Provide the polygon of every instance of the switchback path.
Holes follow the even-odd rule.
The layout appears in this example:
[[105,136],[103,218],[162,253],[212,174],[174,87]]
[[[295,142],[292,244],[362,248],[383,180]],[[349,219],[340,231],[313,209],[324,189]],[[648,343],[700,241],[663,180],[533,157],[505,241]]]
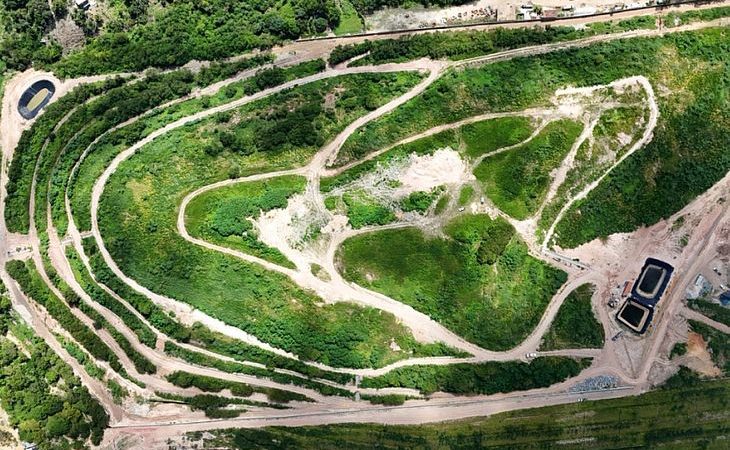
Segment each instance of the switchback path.
[[[205,420],[158,422],[129,417],[111,402],[107,391],[87,375],[60,347],[48,330],[38,321],[42,312],[29,303],[13,284],[9,283],[15,306],[28,318],[51,347],[66,359],[83,381],[102,402],[117,423],[117,428],[109,433],[107,443],[128,432],[143,433],[154,428],[157,437],[195,430],[238,426],[295,425],[347,422],[418,423],[489,414],[499,411],[575,401],[577,396],[566,391],[575,382],[600,374],[613,373],[626,389],[580,394],[592,399],[637,394],[649,387],[648,375],[666,331],[666,326],[660,327],[646,340],[651,345],[645,364],[635,377],[612,364],[613,350],[610,341],[603,350],[581,349],[539,353],[544,354],[595,358],[594,365],[576,377],[549,388],[522,393],[479,396],[469,400],[449,396],[428,401],[411,401],[400,407],[383,407],[362,403],[333,407],[330,399],[311,406],[307,411],[265,412],[259,415],[225,421]],[[158,137],[172,130],[222,111],[227,111],[282,90],[329,77],[354,73],[412,70],[428,71],[428,76],[411,91],[356,121],[317,154],[309,165],[288,172],[308,176],[310,194],[317,205],[322,205],[318,182],[323,174],[330,173],[326,167],[334,161],[341,146],[350,134],[369,121],[384,114],[422,92],[450,67],[481,64],[629,37],[648,36],[728,24],[727,18],[712,22],[696,24],[665,30],[647,30],[594,37],[572,42],[524,48],[458,62],[444,62],[421,60],[408,63],[333,69],[279,86],[187,117],[162,128],[123,152],[107,168],[95,185],[92,197],[92,232],[99,244],[106,262],[126,283],[168,309],[190,307],[151,292],[123,274],[104,247],[98,224],[98,206],[105,184],[121,162]],[[575,287],[585,282],[606,283],[599,271],[587,271],[583,275],[576,271],[549,304],[539,324],[525,341],[508,352],[489,352],[464,341],[427,317],[425,325],[421,323],[422,315],[398,302],[349,284],[337,286],[347,292],[361,291],[359,302],[366,304],[373,301],[414,327],[414,335],[423,340],[441,340],[472,353],[474,358],[464,358],[463,362],[519,360],[526,352],[535,350],[567,294]],[[375,376],[403,366],[415,364],[451,364],[463,361],[457,358],[424,358],[402,361],[380,369],[354,370],[324,367],[331,370]],[[221,378],[240,380],[239,376],[221,375],[219,371],[184,364],[175,366]],[[235,336],[265,349],[289,356],[294,356],[270,346],[239,330]],[[689,245],[702,255],[688,261],[694,267],[707,258],[704,245],[693,238]],[[57,236],[49,250],[58,264],[63,267],[63,245]],[[283,268],[242,253],[235,256],[280,272]],[[170,363],[155,350],[145,348],[145,356],[166,367]],[[33,229],[30,239],[35,245],[34,258],[39,265],[38,238]],[[14,145],[5,145],[7,135],[3,133],[3,154],[5,162]],[[178,230],[185,237],[183,204],[178,221]],[[706,244],[719,222],[718,218],[707,228]],[[7,278],[4,268],[5,252],[0,257],[0,276]],[[335,299],[338,292],[325,291],[321,295],[327,300]],[[0,245],[8,241],[3,220],[1,230]],[[113,322],[130,336],[138,349],[137,343],[120,321]],[[669,312],[675,312],[677,302],[675,296],[669,303]],[[222,251],[229,252],[201,241],[193,243]],[[261,179],[284,174],[284,172],[261,174]],[[75,246],[80,243],[80,234],[72,237]],[[296,56],[305,60],[317,52]],[[306,278],[301,278],[301,286],[313,282]],[[262,385],[262,379],[253,379],[252,384]],[[292,271],[291,275],[296,282],[299,271]],[[607,318],[601,314],[601,322],[607,327]],[[64,279],[74,276],[63,270]],[[3,184],[8,178],[3,171]],[[1,130],[6,131],[4,121]],[[161,388],[170,385],[158,384]]]
[[[280,89],[329,76],[373,70],[410,70],[428,67],[431,73],[424,83],[419,84],[418,88],[423,89],[434,80],[446,67],[443,63],[432,66],[426,59],[409,63],[411,67],[406,67],[402,64],[346,69],[335,69],[287,84],[271,90],[199,113],[169,125],[154,133],[119,155],[106,170],[95,186],[92,198],[92,220],[95,236],[99,242],[104,258],[115,273],[137,290],[163,304],[170,305],[173,301],[148,291],[133,280],[129,280],[117,267],[104,247],[98,228],[97,210],[100,196],[106,181],[118,164],[144,145],[170,130],[218,112],[231,109],[274,92]],[[477,357],[495,357],[495,352],[488,352],[464,341],[425,316],[425,322],[439,332],[421,333],[424,316],[411,308],[394,301],[388,302],[381,297],[378,301],[380,308],[393,312],[393,308],[402,308],[406,314],[395,314],[402,319],[413,316],[414,320],[405,320],[406,324],[412,328],[417,338],[429,341],[437,340],[434,336],[441,336],[441,340],[452,346],[468,351]],[[332,142],[318,153],[308,167],[310,182],[310,188],[314,196],[319,195],[318,178],[327,162],[332,162],[339,148],[349,135],[362,125],[373,118],[386,113],[400,103],[394,101],[351,125]],[[545,52],[619,38],[613,35],[605,35],[570,43],[550,44],[536,48],[525,48],[449,64],[454,66],[502,60],[511,57]],[[272,270],[276,270],[292,276],[292,272],[282,272],[288,270],[248,255],[191,238],[184,230],[184,208],[181,208],[178,220],[178,228],[182,235],[195,243],[240,257],[251,262],[259,263]],[[260,346],[266,346],[253,337],[227,327],[224,332],[232,332],[235,337]],[[338,298],[330,292],[323,292],[319,288],[319,293],[326,299]],[[305,276],[304,282],[317,284],[319,280],[310,275]],[[658,34],[661,30],[638,31],[638,35]],[[262,175],[263,178],[289,173],[300,173],[294,171]],[[620,37],[635,36],[637,32],[621,33]],[[684,27],[678,27],[671,31],[681,31]],[[207,323],[222,324],[208,319]],[[406,96],[415,96],[414,90]],[[696,24],[684,28],[697,28]],[[372,304],[370,299],[363,304]],[[268,350],[278,351],[267,346]],[[319,173],[312,168],[319,168]]]

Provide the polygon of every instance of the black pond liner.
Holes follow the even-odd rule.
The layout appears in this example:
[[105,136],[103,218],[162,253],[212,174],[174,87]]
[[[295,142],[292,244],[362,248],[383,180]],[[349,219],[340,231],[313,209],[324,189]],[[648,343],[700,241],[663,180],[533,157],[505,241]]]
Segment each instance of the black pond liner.
[[644,305],[630,297],[619,311],[616,316],[618,320],[626,325],[634,332],[638,334],[642,334],[645,333],[652,320],[654,311],[653,309]]
[[645,306],[652,308],[657,304],[666,289],[672,275],[674,268],[669,264],[663,261],[653,258],[647,258],[639,276],[632,289],[631,296]]
[[[42,108],[46,106],[55,93],[55,85],[49,80],[39,80],[32,84],[21,96],[18,105],[18,111],[22,117],[29,120],[34,118]],[[32,110],[28,109],[28,105],[37,93],[46,88],[48,92],[44,99]]]

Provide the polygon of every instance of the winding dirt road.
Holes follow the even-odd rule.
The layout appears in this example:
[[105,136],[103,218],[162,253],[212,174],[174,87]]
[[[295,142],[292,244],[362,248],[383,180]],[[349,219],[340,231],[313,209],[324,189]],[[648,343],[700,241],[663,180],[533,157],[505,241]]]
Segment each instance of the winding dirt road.
[[647,105],[649,106],[649,117],[643,133],[640,139],[598,178],[586,186],[579,192],[567,201],[561,209],[553,222],[550,226],[546,234],[542,244],[542,251],[547,250],[549,243],[555,232],[555,228],[565,214],[574,203],[586,197],[607,176],[622,162],[632,154],[647,144],[652,138],[659,116],[659,111],[655,93],[651,84],[647,78],[643,76],[636,76],[626,80],[641,84],[648,97]]
[[[594,358],[594,365],[578,376],[548,388],[527,392],[474,397],[470,399],[448,396],[433,398],[427,402],[416,400],[397,407],[383,407],[336,397],[325,397],[312,390],[239,374],[231,374],[183,362],[143,345],[118,317],[91,300],[76,281],[64,252],[64,244],[53,228],[49,214],[49,258],[59,274],[79,295],[108,320],[132,343],[134,348],[158,366],[160,375],[179,370],[235,381],[299,392],[317,400],[314,404],[299,405],[291,411],[262,410],[245,417],[229,420],[198,420],[199,416],[179,414],[172,419],[158,421],[132,414],[114,403],[102,383],[89,377],[80,365],[59,345],[51,333],[60,329],[57,323],[23,295],[4,271],[5,251],[0,258],[0,275],[9,287],[15,306],[53,350],[63,357],[109,412],[114,426],[105,437],[106,444],[129,434],[144,436],[146,444],[161,444],[166,437],[192,431],[219,428],[317,424],[347,422],[415,423],[486,415],[501,411],[576,401],[580,397],[596,399],[639,394],[650,387],[650,371],[660,355],[670,317],[677,313],[709,324],[726,333],[728,328],[681,306],[681,293],[698,267],[709,260],[709,248],[718,227],[728,217],[726,207],[714,210],[703,221],[704,235],[693,236],[688,246],[692,253],[680,260],[686,272],[674,282],[682,289],[675,289],[657,318],[658,325],[645,342],[645,362],[635,371],[627,371],[616,362],[617,344],[610,342],[601,350],[583,349],[542,352],[538,354]],[[429,74],[410,91],[353,122],[331,142],[321,149],[306,167],[226,181],[203,187],[185,196],[178,212],[177,231],[191,243],[228,254],[288,276],[298,285],[315,291],[326,301],[352,301],[391,312],[413,331],[415,337],[424,342],[440,341],[471,353],[471,358],[411,358],[377,369],[343,369],[308,363],[329,370],[365,376],[377,376],[399,367],[418,364],[441,365],[463,362],[502,361],[522,359],[526,353],[535,351],[567,295],[584,282],[608,287],[608,276],[601,270],[571,270],[569,280],[550,301],[539,323],[520,345],[506,352],[491,352],[465,341],[425,315],[402,303],[345,281],[334,268],[334,245],[330,246],[322,266],[330,273],[332,281],[327,284],[309,272],[309,261],[294,256],[297,270],[285,268],[253,256],[190,237],[185,227],[185,206],[198,194],[230,184],[295,174],[308,178],[307,196],[322,213],[327,214],[319,188],[319,178],[344,171],[353,164],[335,169],[326,169],[336,160],[340,147],[351,134],[367,123],[386,114],[419,94],[452,67],[481,64],[629,37],[653,35],[728,24],[727,19],[666,30],[646,30],[593,37],[571,42],[523,48],[455,63],[423,60],[400,64],[331,69],[184,118],[163,127],[118,155],[95,183],[91,201],[92,231],[106,263],[123,281],[167,310],[178,311],[228,335],[264,349],[289,357],[295,356],[260,341],[254,337],[194,310],[189,306],[150,291],[124,275],[105,248],[98,224],[98,207],[107,181],[121,163],[155,139],[173,130],[223,111],[228,111],[285,89],[340,75],[375,72],[422,71]],[[542,243],[545,250],[557,223],[571,205],[587,195],[619,163],[650,140],[659,114],[651,84],[644,77],[633,77],[646,89],[650,111],[649,121],[641,138],[598,179],[584,188],[565,205]],[[109,334],[101,330],[100,335],[113,349],[127,370],[148,384],[148,391],[182,392],[159,376],[147,376],[136,373],[133,365]],[[576,382],[607,373],[616,376],[622,384],[622,389],[577,394],[566,391]],[[2,142],[4,162],[11,157],[21,129],[31,124],[10,123],[5,110],[8,102],[3,102]],[[309,48],[315,50],[297,54],[296,61],[305,60],[319,53],[320,43],[294,43],[288,49]],[[33,223],[28,240],[33,243],[33,260],[42,268],[39,239]],[[67,198],[71,242],[77,250],[81,249],[81,236],[73,223]],[[449,124],[426,131],[403,141],[412,141],[459,125]],[[606,331],[612,330],[611,319],[604,308],[599,308],[599,317]],[[0,218],[0,246],[4,249],[8,239],[4,218]],[[544,115],[534,110],[540,129],[548,122]],[[463,120],[461,124],[485,119],[497,115],[484,115]],[[7,164],[3,164],[2,185],[7,181]],[[719,185],[730,188],[727,176]],[[688,208],[705,199],[701,195]],[[600,301],[598,293],[593,300],[596,307]],[[84,80],[70,80],[68,87]],[[166,338],[158,333],[158,345]],[[4,191],[0,196],[0,204],[4,205]],[[367,157],[374,158],[388,148]],[[31,198],[31,211],[34,207],[34,194]],[[90,325],[89,318],[78,316]],[[651,252],[651,245],[642,250]]]

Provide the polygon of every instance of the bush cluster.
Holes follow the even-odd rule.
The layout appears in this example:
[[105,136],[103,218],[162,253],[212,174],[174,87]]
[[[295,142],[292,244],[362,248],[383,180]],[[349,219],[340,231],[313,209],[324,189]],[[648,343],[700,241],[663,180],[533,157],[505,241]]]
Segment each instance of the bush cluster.
[[445,366],[413,366],[396,369],[384,375],[372,378],[365,377],[360,386],[367,388],[401,387],[416,389],[427,395],[436,392],[445,392],[457,394],[491,394],[524,390],[546,387],[574,376],[589,364],[589,360],[580,360],[558,357],[539,357],[529,363],[517,362],[490,362],[478,364],[460,364]]
[[[17,429],[21,440],[36,443],[41,450],[61,448],[81,448],[87,446],[89,439],[95,446],[100,443],[109,421],[107,413],[70,369],[39,337],[20,337],[23,344],[23,352],[10,340],[3,336],[0,340],[0,363],[2,367],[0,375],[0,397],[3,410],[8,414],[10,426]],[[4,316],[9,314],[9,309],[5,309],[0,313]]]

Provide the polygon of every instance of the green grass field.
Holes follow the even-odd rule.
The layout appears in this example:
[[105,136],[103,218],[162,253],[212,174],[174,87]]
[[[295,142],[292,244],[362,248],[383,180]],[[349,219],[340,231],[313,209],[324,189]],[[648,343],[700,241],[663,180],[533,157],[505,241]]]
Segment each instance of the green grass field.
[[560,308],[547,333],[544,335],[540,350],[554,350],[578,348],[599,348],[603,346],[605,337],[602,325],[596,318],[591,307],[591,300],[595,287],[590,284],[583,284],[569,294]]
[[206,192],[194,198],[188,205],[186,212],[186,226],[191,235],[211,242],[248,253],[288,267],[295,267],[281,252],[264,244],[257,239],[256,232],[249,219],[257,219],[260,213],[274,209],[286,207],[289,197],[304,190],[306,183],[306,178],[297,176],[288,176],[258,182],[240,183]]
[[532,124],[528,118],[524,117],[506,117],[490,120],[488,120],[466,125],[460,128],[461,134],[466,148],[464,153],[470,157],[475,158],[486,153],[508,146],[516,144],[528,138],[533,130]]
[[342,199],[345,206],[345,212],[352,227],[356,229],[371,225],[385,225],[396,220],[395,214],[386,206],[379,204],[377,200],[362,192],[353,192],[342,195]]
[[[342,77],[325,80],[289,90],[231,113],[219,115],[163,136],[120,165],[107,186],[100,206],[101,231],[110,252],[124,272],[152,290],[188,303],[215,317],[249,332],[277,347],[289,350],[303,358],[338,366],[378,366],[416,354],[441,354],[441,346],[418,346],[407,330],[389,314],[344,303],[324,307],[318,298],[294,285],[288,278],[234,258],[187,243],[177,233],[175,227],[178,205],[185,194],[201,186],[231,177],[292,167],[304,163],[322,143],[355,118],[417,82],[418,75],[401,73]],[[339,97],[332,112],[319,108],[326,94],[339,90]],[[369,104],[368,93],[383,89],[388,94],[379,96],[376,104]],[[404,351],[397,352],[388,348],[393,338]]]
[[362,32],[364,29],[364,24],[353,5],[349,0],[339,0],[340,12],[340,22],[333,32],[337,35],[349,34]]
[[537,323],[551,297],[566,279],[566,274],[543,263],[528,255],[526,246],[515,236],[512,227],[501,219],[493,221],[486,215],[466,215],[453,221],[444,229],[449,239],[427,237],[420,230],[413,228],[373,232],[347,239],[338,252],[338,263],[345,278],[399,300],[434,318],[465,339],[493,350],[508,350],[525,338]]
[[473,199],[475,192],[475,188],[471,185],[466,185],[460,189],[459,194],[458,200],[457,202],[459,206],[465,206]]
[[551,171],[558,167],[570,150],[581,131],[580,123],[568,120],[560,120],[550,124],[534,139],[519,147],[485,159],[474,171],[475,176],[481,182],[488,197],[504,212],[517,219],[525,219],[537,211],[544,199],[552,180]]

